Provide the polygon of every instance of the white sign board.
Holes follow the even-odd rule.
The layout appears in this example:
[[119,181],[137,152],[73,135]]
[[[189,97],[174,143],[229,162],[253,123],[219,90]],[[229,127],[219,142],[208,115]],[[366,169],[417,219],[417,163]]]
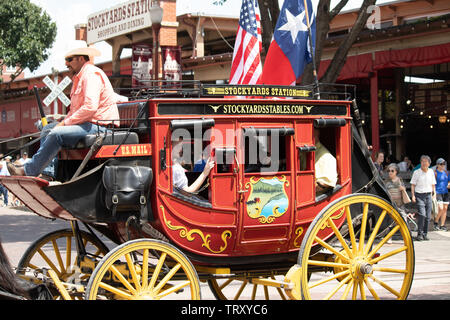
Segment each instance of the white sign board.
[[46,106],[48,106],[57,98],[67,107],[71,102],[69,98],[63,93],[63,90],[72,82],[70,78],[66,76],[59,85],[55,84],[47,75],[43,80],[43,81],[50,89],[52,91],[46,98],[43,102]]
[[139,30],[151,27],[152,24],[150,16],[151,0],[130,1],[92,14],[88,16],[87,33],[87,43],[91,44],[109,39],[121,35],[130,33]]

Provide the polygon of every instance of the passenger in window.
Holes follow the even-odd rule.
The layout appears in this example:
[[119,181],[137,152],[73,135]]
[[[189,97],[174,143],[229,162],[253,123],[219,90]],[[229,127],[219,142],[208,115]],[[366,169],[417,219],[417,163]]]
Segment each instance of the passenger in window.
[[338,179],[336,158],[332,155],[326,147],[321,144],[320,139],[320,131],[315,128],[314,131],[315,144],[316,148],[315,155],[315,179],[316,195],[322,194],[335,187]]
[[172,156],[173,164],[172,168],[173,178],[173,183],[174,187],[186,192],[190,193],[194,193],[198,191],[208,176],[210,172],[215,165],[215,162],[210,158],[207,159],[205,166],[203,170],[197,179],[189,187],[188,183],[188,179],[186,175],[186,170],[182,167],[181,163],[182,159],[182,145],[183,139],[178,140],[173,142]]

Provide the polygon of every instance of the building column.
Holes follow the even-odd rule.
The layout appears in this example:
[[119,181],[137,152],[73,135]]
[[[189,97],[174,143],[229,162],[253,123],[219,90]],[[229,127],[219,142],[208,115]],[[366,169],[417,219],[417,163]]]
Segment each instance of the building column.
[[394,153],[395,158],[399,160],[404,160],[400,158],[405,154],[404,142],[404,137],[402,137],[402,130],[400,126],[402,125],[400,117],[400,113],[405,102],[405,99],[403,95],[404,89],[404,72],[402,68],[398,68],[394,70],[395,78],[395,90],[396,98],[395,121],[395,135],[396,133],[395,142],[395,155]]
[[371,136],[372,152],[372,156],[375,157],[375,155],[378,151],[380,147],[379,142],[379,111],[378,88],[378,75],[377,71],[374,71],[371,76],[370,79],[371,104]]

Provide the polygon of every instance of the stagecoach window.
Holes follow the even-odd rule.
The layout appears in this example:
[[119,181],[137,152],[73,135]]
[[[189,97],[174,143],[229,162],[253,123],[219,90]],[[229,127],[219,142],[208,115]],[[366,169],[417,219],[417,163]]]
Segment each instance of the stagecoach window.
[[340,139],[340,126],[331,126],[327,127],[323,127],[319,129],[316,126],[314,130],[315,147],[317,148],[315,152],[315,168],[314,166],[316,185],[316,196],[326,193],[334,189],[339,182],[339,169],[336,161],[338,154],[339,146],[337,145]]
[[275,173],[290,170],[288,160],[287,153],[289,149],[288,144],[290,140],[290,136],[294,134],[294,128],[247,128],[244,133],[245,145],[245,172]]
[[[176,153],[172,149],[172,166],[175,160],[187,171],[185,173],[188,180],[186,185],[191,185],[202,172],[206,164],[207,159],[211,156],[211,127],[215,124],[213,119],[200,120],[173,120],[171,123],[172,147],[175,143],[173,142],[182,140],[181,151],[177,150]],[[203,191],[198,194],[205,199],[209,198],[208,188],[202,188]],[[202,185],[206,186],[206,182]]]

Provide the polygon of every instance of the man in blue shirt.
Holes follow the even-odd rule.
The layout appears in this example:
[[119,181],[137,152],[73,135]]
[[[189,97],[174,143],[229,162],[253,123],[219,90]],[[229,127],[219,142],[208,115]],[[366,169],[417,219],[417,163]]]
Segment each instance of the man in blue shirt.
[[449,175],[446,169],[446,162],[443,158],[439,158],[436,162],[436,169],[435,173],[436,181],[436,198],[438,205],[438,213],[435,218],[434,223],[434,229],[437,231],[447,231],[445,224],[449,202],[449,195],[448,191],[449,183]]

